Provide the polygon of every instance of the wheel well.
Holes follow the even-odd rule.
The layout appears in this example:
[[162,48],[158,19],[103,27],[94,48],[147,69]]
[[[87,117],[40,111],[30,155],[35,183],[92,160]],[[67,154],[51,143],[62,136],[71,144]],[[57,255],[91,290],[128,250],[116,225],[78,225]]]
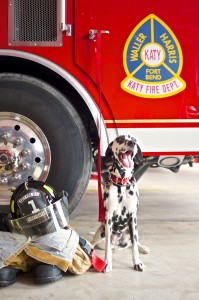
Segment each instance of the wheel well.
[[75,108],[83,122],[86,129],[90,137],[91,143],[95,148],[98,141],[98,137],[97,128],[93,118],[87,106],[77,91],[63,78],[58,74],[54,72],[48,68],[35,62],[20,58],[8,56],[0,56],[0,72],[9,72],[23,74],[35,77],[35,78],[40,79],[46,82],[54,87],[67,97],[68,99]]

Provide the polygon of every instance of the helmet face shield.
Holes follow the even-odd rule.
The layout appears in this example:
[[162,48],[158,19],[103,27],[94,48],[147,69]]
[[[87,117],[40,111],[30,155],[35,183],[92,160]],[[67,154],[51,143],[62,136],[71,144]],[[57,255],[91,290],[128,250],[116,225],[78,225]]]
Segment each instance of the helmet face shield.
[[69,222],[69,218],[67,202],[67,197],[63,191],[60,199],[53,203],[41,209],[34,213],[24,216],[20,218],[12,219],[8,219],[8,224],[10,228],[11,232],[16,232],[14,233],[22,234],[28,236],[40,236],[55,232],[67,226]]

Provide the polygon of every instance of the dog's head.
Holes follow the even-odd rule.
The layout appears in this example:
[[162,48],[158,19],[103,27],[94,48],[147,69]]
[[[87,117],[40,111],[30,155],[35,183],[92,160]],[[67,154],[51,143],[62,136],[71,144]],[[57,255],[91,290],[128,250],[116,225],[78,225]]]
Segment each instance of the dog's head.
[[138,144],[136,139],[130,135],[120,135],[122,136],[118,136],[115,140],[110,143],[107,149],[106,154],[106,160],[108,165],[114,165],[121,168],[126,168],[133,169],[134,165],[134,163],[139,164],[141,164],[143,159],[142,156],[141,150]]

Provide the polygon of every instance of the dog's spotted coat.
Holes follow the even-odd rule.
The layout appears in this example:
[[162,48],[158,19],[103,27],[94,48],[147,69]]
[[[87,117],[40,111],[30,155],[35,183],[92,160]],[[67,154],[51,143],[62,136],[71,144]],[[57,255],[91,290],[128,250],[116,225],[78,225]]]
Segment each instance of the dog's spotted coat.
[[118,137],[112,142],[110,144],[106,152],[106,164],[108,171],[108,176],[105,180],[104,185],[104,194],[105,222],[101,224],[96,232],[92,242],[91,242],[94,246],[99,243],[105,238],[105,258],[107,265],[105,272],[108,272],[112,270],[112,248],[124,248],[132,244],[132,253],[134,270],[143,271],[144,266],[139,256],[139,251],[143,253],[148,253],[149,249],[146,247],[139,244],[138,240],[137,217],[137,210],[139,203],[139,195],[135,179],[133,175],[134,171],[134,163],[139,163],[142,159],[141,151],[135,139],[129,135],[123,135]]

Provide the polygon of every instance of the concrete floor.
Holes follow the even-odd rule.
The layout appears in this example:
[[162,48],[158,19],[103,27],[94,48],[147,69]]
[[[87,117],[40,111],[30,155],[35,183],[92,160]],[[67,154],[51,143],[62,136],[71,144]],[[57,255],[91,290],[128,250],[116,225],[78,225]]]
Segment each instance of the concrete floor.
[[[113,272],[106,274],[89,271],[82,275],[75,275],[65,274],[61,280],[52,284],[40,285],[34,285],[31,272],[19,275],[18,280],[15,284],[6,288],[1,288],[0,294],[2,299],[41,299],[93,299],[120,299],[139,300],[143,299],[152,300],[199,300],[199,191],[199,164],[191,168],[183,166],[181,171],[176,174],[164,169],[150,169],[139,181],[140,198],[139,219],[138,218],[140,241],[151,248],[151,253],[147,255],[140,255],[146,267],[145,273],[132,270],[131,248],[113,253]],[[98,199],[96,187],[96,182],[91,182],[88,189],[76,210],[71,216],[70,222],[80,235],[91,241],[90,233],[98,228]],[[103,258],[103,250],[97,250],[98,255]]]

